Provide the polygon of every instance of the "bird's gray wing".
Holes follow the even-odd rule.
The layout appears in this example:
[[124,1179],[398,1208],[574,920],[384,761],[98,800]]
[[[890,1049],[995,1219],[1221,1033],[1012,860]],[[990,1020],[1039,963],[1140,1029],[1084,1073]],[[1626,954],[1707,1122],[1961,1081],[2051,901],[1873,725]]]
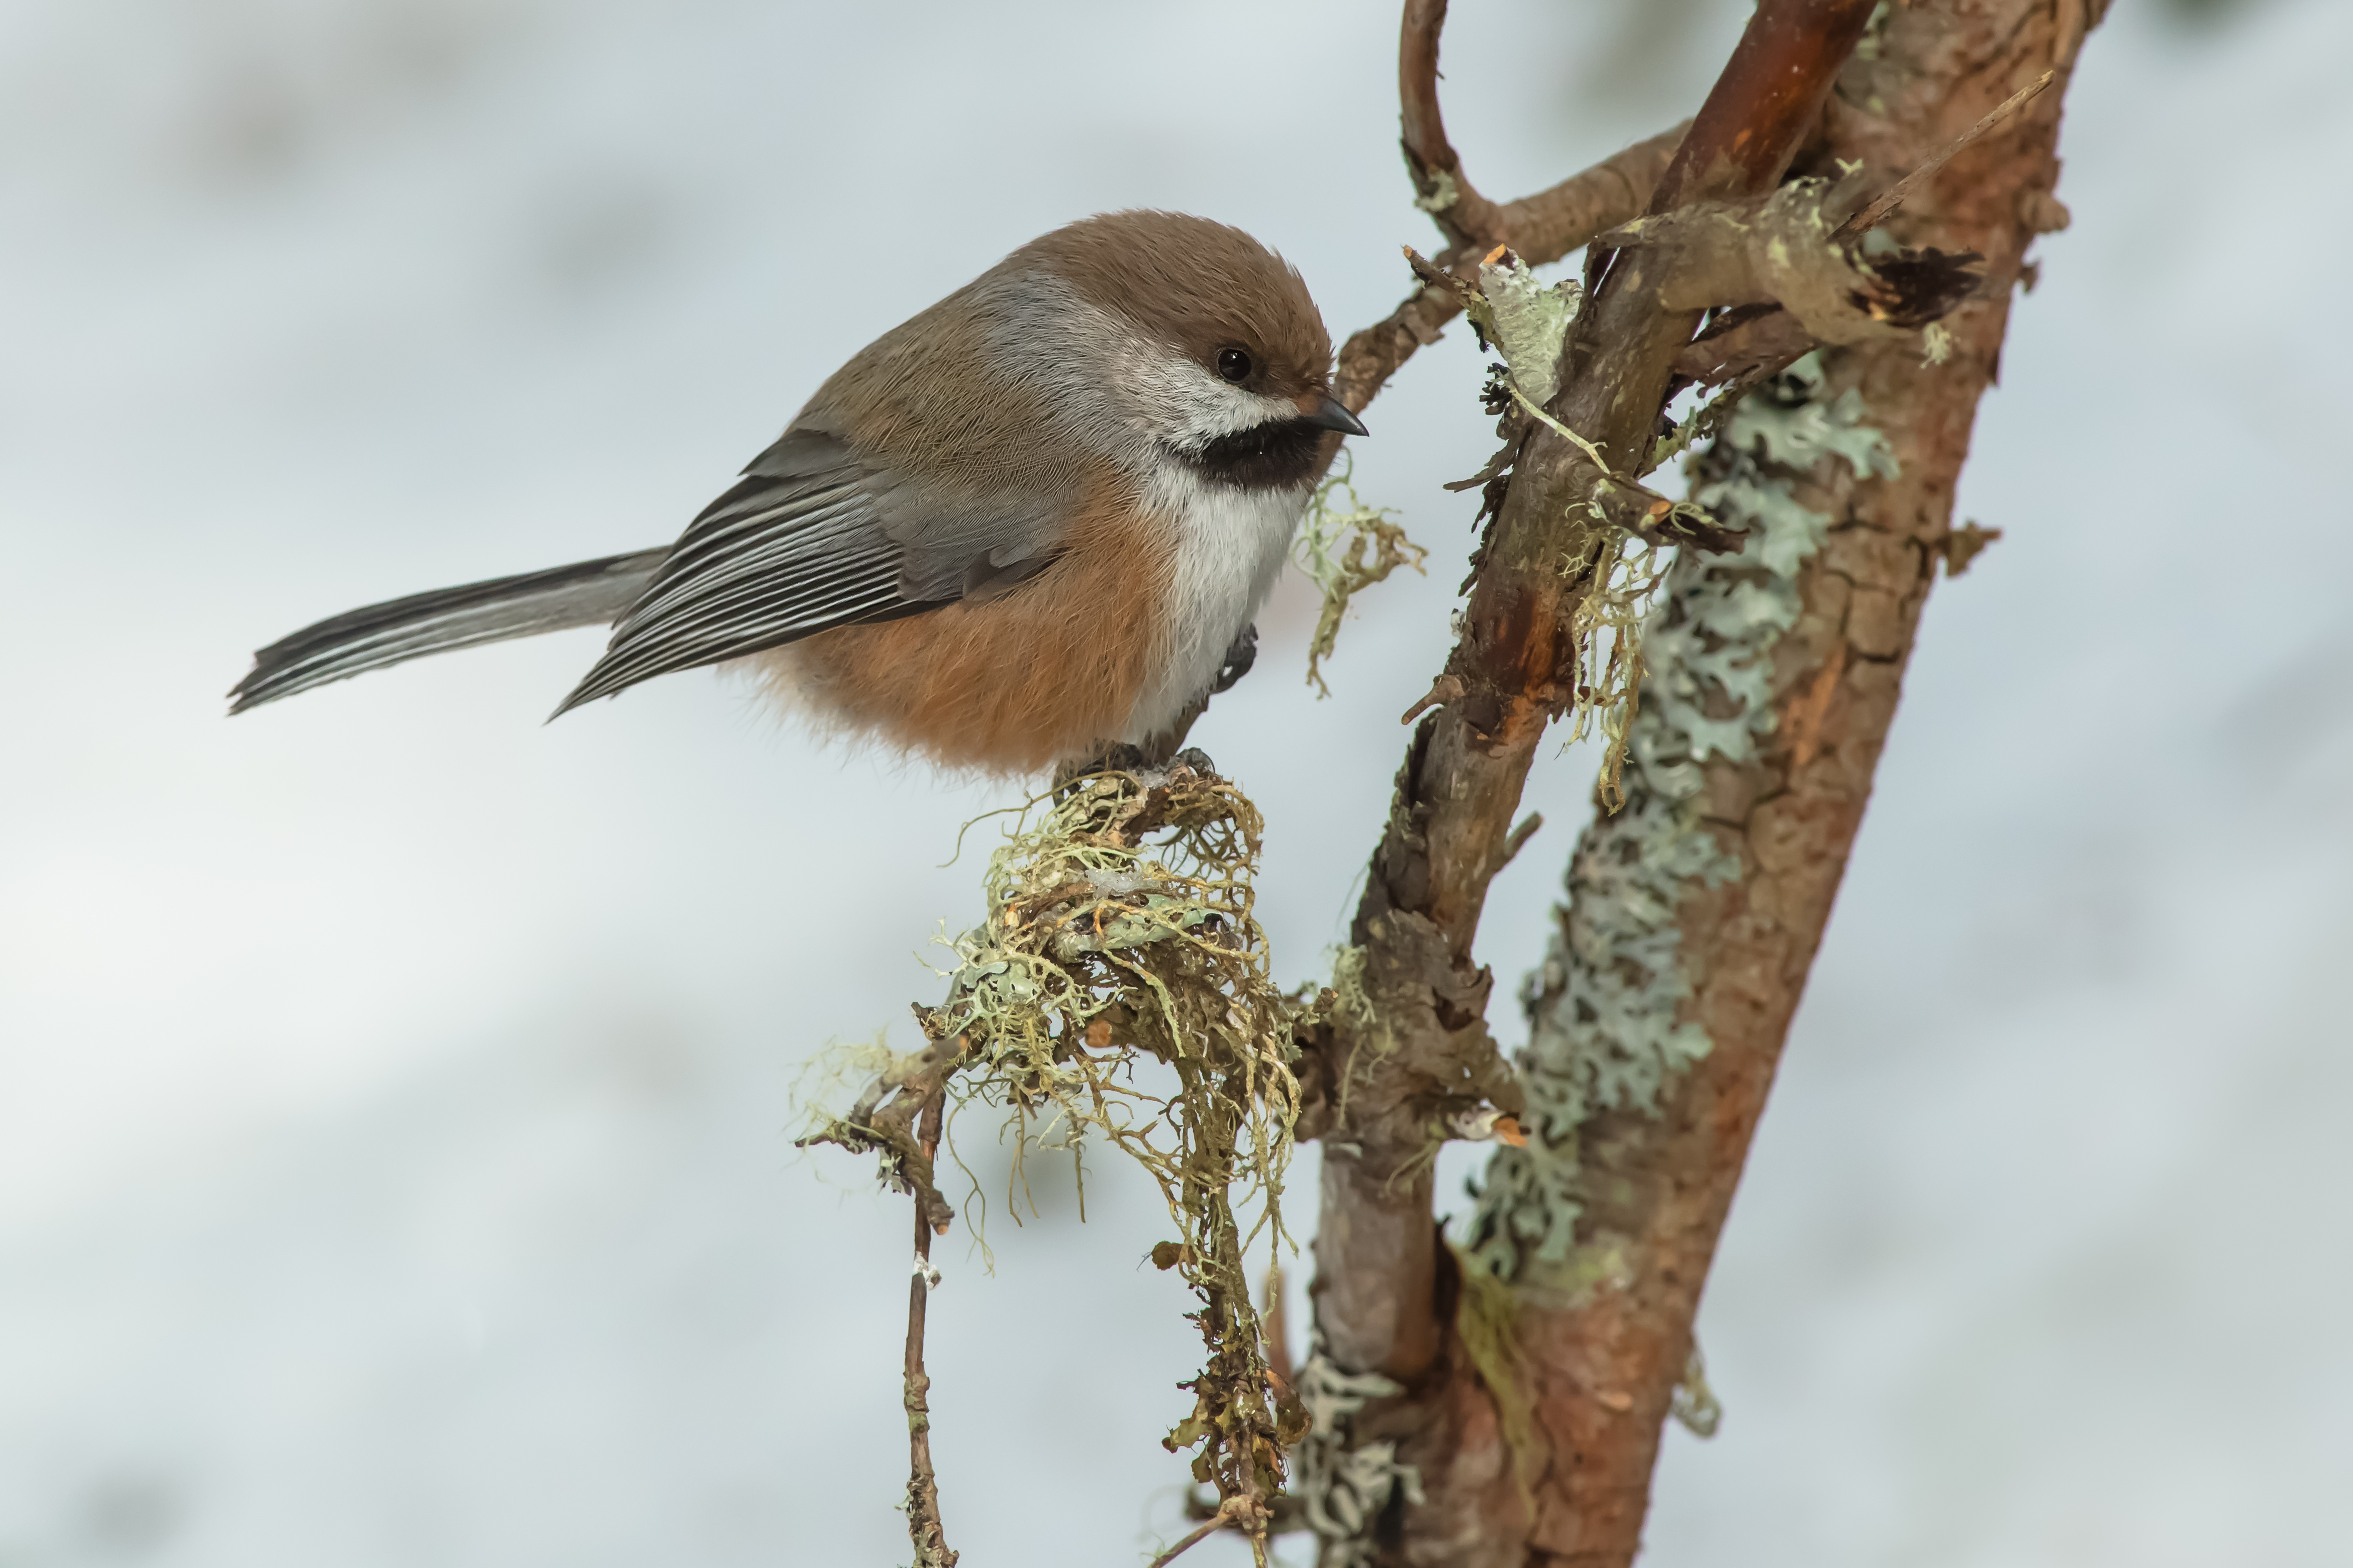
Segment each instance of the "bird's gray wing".
[[619,623],[606,653],[557,710],[557,713],[661,674],[742,657],[845,625],[890,619],[1010,587],[1049,563],[1057,551],[1062,508],[1050,497],[1006,488],[981,495],[955,494],[856,455],[838,437],[818,430],[795,428],[747,466],[741,479],[695,519]]

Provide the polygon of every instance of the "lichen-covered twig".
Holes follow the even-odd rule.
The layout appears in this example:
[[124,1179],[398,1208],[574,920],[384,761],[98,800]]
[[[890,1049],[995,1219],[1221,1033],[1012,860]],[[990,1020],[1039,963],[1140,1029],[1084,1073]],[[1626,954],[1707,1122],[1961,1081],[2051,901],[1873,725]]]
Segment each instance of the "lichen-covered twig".
[[955,1209],[938,1191],[934,1178],[934,1154],[917,1136],[915,1121],[924,1107],[965,1064],[967,1040],[959,1034],[940,1028],[936,1011],[917,1006],[913,1012],[927,1038],[923,1048],[904,1058],[895,1058],[868,1086],[850,1110],[841,1117],[825,1119],[818,1130],[796,1142],[799,1148],[828,1142],[856,1152],[879,1152],[881,1156],[881,1179],[888,1188],[914,1195],[919,1220],[935,1233],[944,1233],[953,1220]]
[[1644,282],[1668,311],[1777,305],[1803,326],[1809,346],[1892,339],[1926,329],[1956,308],[1981,281],[1977,253],[1896,247],[1871,258],[1834,226],[1829,213],[1848,205],[1852,182],[1804,178],[1741,202],[1696,203],[1630,222],[1600,237],[1599,242],[1645,253]]
[[[1300,1096],[1290,1068],[1293,1032],[1315,1017],[1272,985],[1252,887],[1262,828],[1256,807],[1197,752],[1181,752],[1165,767],[1120,767],[1069,779],[1028,806],[988,864],[984,921],[955,940],[947,997],[918,1013],[928,1045],[880,1073],[851,1111],[807,1139],[882,1154],[884,1179],[913,1191],[933,1230],[944,1229],[952,1210],[933,1186],[935,1122],[910,1130],[914,1107],[990,1108],[1018,1126],[1018,1147],[1102,1145],[1137,1162],[1159,1186],[1177,1237],[1153,1248],[1154,1262],[1178,1272],[1198,1294],[1206,1363],[1188,1384],[1195,1405],[1166,1440],[1172,1451],[1195,1447],[1194,1479],[1215,1487],[1227,1521],[1250,1536],[1261,1555],[1284,1473],[1283,1450],[1305,1419],[1271,1381],[1262,1331],[1249,1288],[1243,1255],[1260,1236],[1283,1240],[1281,1196]],[[1137,1076],[1143,1063],[1159,1062],[1176,1080],[1173,1090]]]
[[[1669,545],[1714,555],[1739,551],[1741,539],[1696,505],[1672,501],[1611,468],[1608,455],[1544,406],[1560,391],[1562,361],[1583,303],[1583,289],[1572,279],[1546,285],[1506,247],[1497,247],[1466,279],[1442,273],[1408,247],[1408,261],[1431,286],[1456,291],[1483,343],[1501,355],[1484,395],[1499,417],[1502,447],[1479,475],[1452,488],[1486,487],[1486,510],[1498,504],[1532,430],[1542,426],[1583,454],[1589,467],[1565,503],[1579,522],[1557,566],[1562,576],[1586,586],[1570,619],[1565,701],[1573,742],[1597,731],[1608,740],[1603,768],[1605,797],[1613,798],[1627,728],[1640,690],[1640,626],[1651,594],[1662,580],[1659,552]],[[1459,700],[1469,690],[1461,675],[1451,669],[1407,717],[1409,721],[1432,701]],[[1679,427],[1674,439],[1653,447],[1637,472],[1644,471],[1690,435]],[[1693,429],[1707,417],[1695,412]]]

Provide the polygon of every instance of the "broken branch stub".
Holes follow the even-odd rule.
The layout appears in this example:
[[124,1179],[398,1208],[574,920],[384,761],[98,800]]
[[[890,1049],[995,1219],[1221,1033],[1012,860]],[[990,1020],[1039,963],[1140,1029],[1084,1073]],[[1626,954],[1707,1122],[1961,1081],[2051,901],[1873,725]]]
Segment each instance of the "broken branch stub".
[[816,1131],[796,1141],[797,1148],[828,1142],[855,1153],[875,1152],[881,1156],[880,1177],[887,1190],[913,1194],[920,1216],[935,1235],[946,1232],[955,1211],[936,1188],[933,1153],[917,1137],[917,1121],[925,1104],[966,1064],[964,1036],[939,1032],[938,1010],[917,1006],[912,1009],[927,1039],[924,1047],[903,1058],[895,1058],[875,1077],[844,1117],[827,1119]]
[[[1813,343],[1852,344],[1899,338],[1940,320],[1971,293],[1981,280],[1978,253],[1898,248],[1867,257],[1860,245],[1837,237],[1829,211],[1847,205],[1844,187],[1818,178],[1793,181],[1757,201],[1697,203],[1633,221],[1598,237],[1596,244],[1651,253],[1643,281],[1669,311],[1778,305]],[[1759,316],[1744,323],[1753,333],[1763,322]],[[1790,338],[1786,324],[1773,330]]]

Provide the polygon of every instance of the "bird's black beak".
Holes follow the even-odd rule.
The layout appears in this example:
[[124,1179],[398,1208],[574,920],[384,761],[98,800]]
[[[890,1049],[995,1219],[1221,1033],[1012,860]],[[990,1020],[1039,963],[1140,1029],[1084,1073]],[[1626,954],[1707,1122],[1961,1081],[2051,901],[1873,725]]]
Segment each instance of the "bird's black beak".
[[1364,437],[1370,433],[1356,416],[1335,399],[1327,395],[1314,413],[1306,416],[1307,424],[1323,428],[1340,431],[1352,436]]

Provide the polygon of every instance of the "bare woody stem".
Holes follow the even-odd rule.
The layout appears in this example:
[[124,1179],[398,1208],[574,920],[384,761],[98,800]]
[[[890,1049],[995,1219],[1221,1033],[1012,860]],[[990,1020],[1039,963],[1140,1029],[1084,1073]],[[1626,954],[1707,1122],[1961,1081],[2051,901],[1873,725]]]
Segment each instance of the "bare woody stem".
[[[914,1201],[914,1266],[911,1280],[903,1369],[903,1394],[910,1435],[911,1471],[906,1501],[908,1530],[915,1555],[915,1568],[954,1568],[958,1554],[947,1546],[940,1513],[938,1487],[929,1445],[928,1377],[924,1370],[923,1351],[930,1279],[929,1259],[934,1228],[919,1189]],[[943,1129],[944,1089],[935,1087],[923,1103],[916,1137],[926,1163],[935,1157]]]
[[1438,92],[1440,39],[1448,8],[1447,0],[1408,0],[1401,19],[1399,62],[1401,145],[1419,201],[1455,248],[1488,247],[1500,242],[1508,222],[1499,208],[1472,186],[1445,132]]

